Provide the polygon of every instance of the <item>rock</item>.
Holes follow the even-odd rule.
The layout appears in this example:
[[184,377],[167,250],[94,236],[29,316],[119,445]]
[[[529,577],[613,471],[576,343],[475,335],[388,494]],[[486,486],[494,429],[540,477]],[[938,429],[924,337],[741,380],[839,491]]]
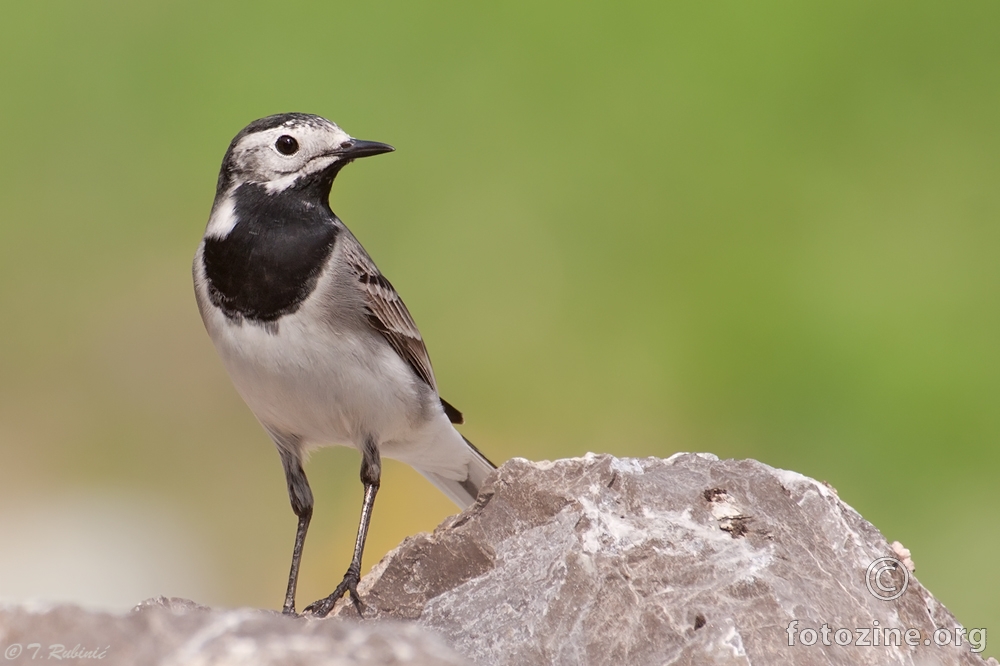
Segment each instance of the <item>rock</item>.
[[224,611],[211,610],[185,600],[161,598],[144,602],[126,616],[87,611],[73,606],[60,606],[35,612],[22,608],[0,608],[0,650],[5,658],[0,663],[33,663],[37,660],[65,660],[74,663],[97,663],[127,666],[148,665],[173,666],[263,666],[268,665],[353,666],[390,664],[420,666],[469,664],[429,631],[412,623],[357,621],[327,621],[287,618],[275,612],[245,609]]
[[[516,458],[502,466],[484,488],[476,505],[429,533],[408,538],[377,565],[358,587],[373,617],[411,620],[442,635],[450,645],[478,664],[653,664],[730,665],[813,664],[876,665],[984,664],[974,649],[985,646],[985,630],[971,630],[954,645],[961,625],[904,567],[868,569],[881,557],[901,559],[879,531],[838,498],[833,489],[812,479],[750,460],[721,460],[706,454],[679,454],[668,459],[625,459],[590,454],[584,458],[536,463]],[[355,609],[343,602],[334,614],[351,618]],[[903,591],[896,599],[882,600],[869,591],[869,586],[884,597]]]
[[445,521],[435,532],[408,538],[377,565],[358,587],[370,610],[362,622],[346,599],[330,619],[288,618],[272,611],[247,610],[215,611],[184,600],[155,598],[124,617],[66,606],[47,609],[0,608],[0,651],[10,664],[47,659],[169,666],[428,664],[587,664],[727,666],[734,665],[984,665],[977,652],[986,646],[986,629],[963,630],[955,619],[910,573],[914,565],[908,549],[885,538],[823,483],[750,460],[721,460],[705,454],[679,454],[669,459],[624,459],[590,454],[584,458],[536,463],[516,458],[502,466],[487,483],[474,507]]

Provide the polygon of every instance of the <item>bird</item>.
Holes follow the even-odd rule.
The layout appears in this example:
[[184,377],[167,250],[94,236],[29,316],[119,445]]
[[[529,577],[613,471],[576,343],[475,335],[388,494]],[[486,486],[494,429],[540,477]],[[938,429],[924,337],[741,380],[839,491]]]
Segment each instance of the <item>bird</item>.
[[344,445],[359,451],[363,501],[352,560],[341,582],[330,595],[307,606],[302,613],[324,618],[346,593],[360,615],[366,610],[357,590],[365,542],[380,481],[382,456],[411,465],[462,509],[472,505],[494,465],[454,427],[464,422],[462,413],[440,397],[426,345],[405,304],[354,235],[331,209],[329,199],[334,178],[353,160],[395,151],[389,144],[355,139],[325,117],[303,113],[282,113],[255,120],[234,136],[222,161],[211,211],[192,266],[196,301],[206,329],[235,388],[277,448],[284,472],[291,507],[298,520],[282,613],[295,616],[299,567],[315,500],[303,467],[309,453],[323,446]]

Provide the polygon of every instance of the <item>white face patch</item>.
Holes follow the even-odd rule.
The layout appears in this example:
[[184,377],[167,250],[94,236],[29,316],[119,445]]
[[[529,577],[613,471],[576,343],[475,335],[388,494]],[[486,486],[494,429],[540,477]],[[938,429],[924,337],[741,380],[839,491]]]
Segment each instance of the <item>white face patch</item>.
[[[280,126],[250,134],[242,138],[234,148],[233,156],[235,184],[250,182],[262,184],[270,194],[284,191],[301,177],[324,170],[342,158],[332,153],[353,138],[334,124],[318,118],[313,122],[289,121]],[[299,149],[289,155],[282,154],[275,145],[279,138],[286,135],[293,137]]]
[[296,182],[300,177],[324,170],[335,162],[339,161],[340,157],[336,156],[323,156],[314,158],[308,162],[299,170],[266,182],[265,187],[266,191],[270,194],[282,192]]

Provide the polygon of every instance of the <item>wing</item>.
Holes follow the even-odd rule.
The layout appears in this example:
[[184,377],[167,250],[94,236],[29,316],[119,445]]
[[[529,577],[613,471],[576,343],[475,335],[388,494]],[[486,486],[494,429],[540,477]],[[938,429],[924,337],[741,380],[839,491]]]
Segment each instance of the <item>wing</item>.
[[[345,250],[345,258],[360,284],[365,294],[369,322],[387,341],[397,353],[413,370],[419,378],[436,391],[436,384],[428,352],[417,327],[405,305],[392,285],[379,271],[371,259],[359,244],[350,243]],[[459,424],[463,422],[462,413],[440,398],[445,413],[451,422]]]

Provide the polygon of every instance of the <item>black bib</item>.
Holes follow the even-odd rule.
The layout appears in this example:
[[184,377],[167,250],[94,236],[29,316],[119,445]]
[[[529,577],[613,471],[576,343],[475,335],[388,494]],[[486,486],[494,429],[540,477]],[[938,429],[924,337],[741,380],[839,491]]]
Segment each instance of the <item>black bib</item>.
[[338,231],[328,206],[304,199],[293,189],[271,195],[259,184],[243,184],[234,193],[236,224],[226,238],[205,238],[203,258],[210,300],[231,319],[271,322],[294,312],[315,288],[319,274],[331,255]]

